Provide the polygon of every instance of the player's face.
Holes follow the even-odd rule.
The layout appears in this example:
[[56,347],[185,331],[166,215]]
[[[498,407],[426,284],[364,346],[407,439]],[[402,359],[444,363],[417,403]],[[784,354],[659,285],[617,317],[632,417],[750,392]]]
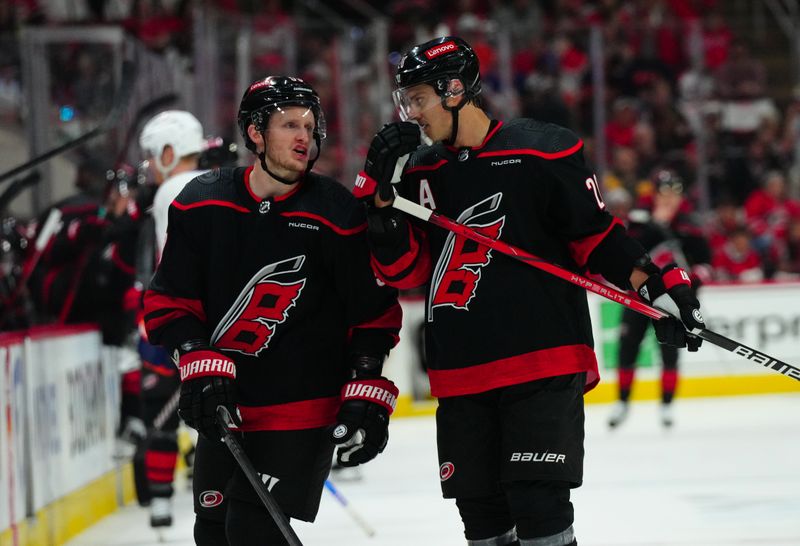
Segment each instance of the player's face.
[[302,174],[307,167],[310,157],[316,156],[316,146],[313,135],[315,124],[313,112],[308,108],[300,106],[290,106],[277,109],[271,114],[266,133],[266,156],[271,168],[275,169],[277,174]]
[[449,138],[452,124],[452,117],[448,111],[443,108],[441,98],[435,91],[431,85],[421,84],[400,90],[395,95],[395,99],[403,119],[413,121],[419,124],[425,136],[434,141],[440,141]]

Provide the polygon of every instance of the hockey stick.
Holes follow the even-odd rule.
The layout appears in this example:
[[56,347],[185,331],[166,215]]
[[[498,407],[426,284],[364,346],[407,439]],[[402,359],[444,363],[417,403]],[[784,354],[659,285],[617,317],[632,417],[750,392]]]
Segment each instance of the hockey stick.
[[40,182],[41,178],[40,174],[37,172],[33,172],[11,182],[0,194],[0,215],[5,210],[9,203],[19,195],[23,190]]
[[366,521],[349,503],[345,497],[340,493],[330,480],[325,480],[325,487],[334,497],[362,530],[370,537],[375,536],[376,532]]
[[[396,194],[393,207],[419,219],[481,244],[531,266],[537,268],[640,313],[652,319],[666,318],[671,315],[610,286],[584,277],[547,261],[517,247],[482,234],[474,229],[432,211]],[[730,352],[787,376],[800,381],[800,369],[738,342],[707,329],[702,329],[696,336]]]
[[220,405],[216,409],[218,427],[223,441],[231,452],[244,474],[255,490],[259,498],[265,506],[290,546],[302,546],[301,542],[274,498],[260,478],[254,467],[230,429],[233,422],[231,415],[225,407]]
[[114,127],[122,115],[132,95],[137,70],[135,64],[131,61],[124,61],[122,67],[122,73],[114,104],[104,120],[95,128],[72,140],[49,150],[30,160],[0,175],[0,182],[7,180],[66,151],[70,150],[104,133]]
[[122,163],[134,138],[138,133],[143,122],[173,103],[179,98],[177,93],[172,92],[164,94],[149,101],[143,105],[138,109],[131,122],[120,149],[115,159],[114,163],[115,167]]
[[156,430],[160,430],[175,411],[180,399],[180,385],[167,401],[157,415],[153,421],[153,428]]

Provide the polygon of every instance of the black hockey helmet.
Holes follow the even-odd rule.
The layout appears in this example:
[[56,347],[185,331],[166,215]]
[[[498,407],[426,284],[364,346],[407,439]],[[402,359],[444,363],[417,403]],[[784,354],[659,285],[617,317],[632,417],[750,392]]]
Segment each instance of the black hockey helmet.
[[266,128],[269,117],[274,111],[286,106],[305,106],[313,113],[315,120],[314,136],[318,146],[326,134],[325,119],[322,110],[319,97],[312,87],[300,78],[284,76],[270,76],[254,82],[246,89],[240,103],[237,119],[241,134],[247,148],[255,153],[256,149],[254,144],[247,134],[247,129],[250,124],[254,125],[259,132],[263,132]]
[[459,79],[463,85],[463,92],[468,100],[477,96],[481,91],[480,67],[478,58],[471,46],[461,38],[453,36],[444,36],[415,46],[403,56],[397,67],[395,80],[398,89],[395,93],[397,103],[398,93],[406,88],[424,83],[430,84],[442,98],[450,95],[449,82],[453,79]]

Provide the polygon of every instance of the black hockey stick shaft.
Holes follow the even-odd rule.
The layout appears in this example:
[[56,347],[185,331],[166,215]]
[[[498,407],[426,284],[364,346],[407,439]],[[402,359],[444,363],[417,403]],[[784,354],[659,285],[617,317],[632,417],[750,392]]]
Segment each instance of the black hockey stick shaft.
[[2,214],[11,201],[15,199],[21,192],[29,187],[34,185],[41,181],[41,175],[35,171],[26,175],[11,182],[0,195],[0,214]]
[[298,537],[289,524],[288,520],[270,492],[260,478],[252,463],[231,431],[230,426],[233,422],[231,415],[225,407],[220,405],[217,409],[217,423],[222,439],[236,460],[244,474],[255,490],[259,498],[265,506],[290,546],[303,546]]
[[130,61],[124,61],[122,68],[122,74],[114,103],[108,115],[97,127],[63,144],[51,149],[12,169],[0,175],[0,182],[4,181],[30,169],[56,156],[74,148],[104,133],[113,127],[118,121],[131,98],[136,77],[136,65]]
[[123,162],[133,139],[138,133],[143,122],[173,103],[179,98],[177,93],[171,92],[152,99],[143,105],[138,109],[131,122],[120,149],[115,159],[115,166]]
[[[419,219],[474,241],[529,265],[553,275],[656,320],[670,316],[664,311],[639,300],[632,296],[605,284],[587,278],[538,257],[522,249],[483,234],[468,226],[457,222],[398,195],[393,202],[393,207]],[[800,369],[707,329],[695,334],[700,338],[730,352],[800,381]]]
[[160,431],[166,423],[175,412],[179,402],[181,389],[180,385],[167,401],[157,415],[153,421],[153,428]]

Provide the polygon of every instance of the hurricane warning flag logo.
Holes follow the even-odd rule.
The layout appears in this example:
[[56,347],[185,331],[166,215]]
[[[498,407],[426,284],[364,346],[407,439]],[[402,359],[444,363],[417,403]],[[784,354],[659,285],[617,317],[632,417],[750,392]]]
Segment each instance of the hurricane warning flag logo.
[[286,320],[290,309],[295,307],[307,279],[295,279],[302,266],[306,256],[298,256],[266,266],[252,277],[218,325],[212,335],[212,344],[217,347],[235,351],[248,355],[255,356],[268,345],[278,326]]
[[[491,248],[450,232],[447,238],[434,270],[429,297],[428,321],[433,321],[433,309],[445,306],[468,311],[469,302],[475,297],[482,274],[482,269],[491,262]],[[505,221],[505,216],[496,219],[482,222],[480,217],[497,211],[503,194],[498,193],[464,211],[457,219],[458,223],[464,224],[493,239],[499,238]]]

